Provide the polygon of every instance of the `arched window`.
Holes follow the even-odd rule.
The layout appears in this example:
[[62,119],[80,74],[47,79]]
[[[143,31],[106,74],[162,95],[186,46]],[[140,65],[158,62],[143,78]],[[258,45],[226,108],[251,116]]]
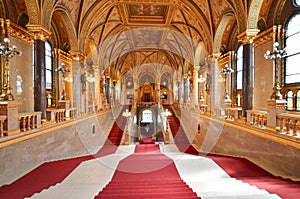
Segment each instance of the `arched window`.
[[236,88],[239,89],[237,90],[242,89],[243,77],[243,47],[244,46],[240,45],[237,50],[237,57],[236,74]]
[[287,104],[287,110],[293,110],[293,92],[292,91],[288,91],[286,96]]
[[293,16],[290,19],[287,23],[286,30],[286,45],[287,55],[285,59],[285,83],[287,84],[296,83],[300,83],[300,69],[299,65],[300,55],[300,47],[299,43],[300,39],[300,13],[298,13]]
[[52,61],[52,48],[49,42],[47,40],[45,43],[45,57],[46,73],[46,89],[52,89],[52,76],[53,72]]
[[296,111],[300,111],[300,91],[299,89],[296,93]]

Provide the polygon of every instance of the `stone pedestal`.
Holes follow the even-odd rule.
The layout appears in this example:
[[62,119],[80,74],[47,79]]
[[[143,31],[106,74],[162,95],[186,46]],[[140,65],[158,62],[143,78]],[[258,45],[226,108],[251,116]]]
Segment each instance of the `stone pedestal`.
[[68,100],[59,100],[58,103],[57,108],[60,109],[65,109],[65,118],[69,118],[70,116],[70,110],[69,112],[70,108],[70,101]]
[[0,115],[6,116],[8,118],[4,121],[3,128],[3,134],[6,135],[10,135],[15,134],[20,132],[20,130],[18,120],[18,103],[14,101],[1,101],[0,104]]
[[268,115],[267,122],[267,127],[268,129],[276,131],[276,127],[279,125],[277,121],[277,114],[280,114],[285,112],[286,104],[287,106],[287,102],[286,100],[282,100],[270,99],[268,100],[267,101],[267,111]]
[[218,115],[223,117],[224,116],[225,118],[226,115],[225,110],[230,107],[231,107],[231,102],[233,102],[229,99],[225,99],[227,100],[223,100],[221,103],[221,107],[219,111]]

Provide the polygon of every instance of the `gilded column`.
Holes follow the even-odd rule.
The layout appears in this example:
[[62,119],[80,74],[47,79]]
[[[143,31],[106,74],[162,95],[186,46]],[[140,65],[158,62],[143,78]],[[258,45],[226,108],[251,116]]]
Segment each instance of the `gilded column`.
[[41,111],[42,113],[41,115],[42,119],[46,119],[46,80],[45,59],[45,42],[48,38],[50,36],[51,32],[44,27],[39,25],[28,25],[28,30],[34,34],[34,65],[35,71],[34,76],[35,74],[34,81],[34,110],[37,111]]

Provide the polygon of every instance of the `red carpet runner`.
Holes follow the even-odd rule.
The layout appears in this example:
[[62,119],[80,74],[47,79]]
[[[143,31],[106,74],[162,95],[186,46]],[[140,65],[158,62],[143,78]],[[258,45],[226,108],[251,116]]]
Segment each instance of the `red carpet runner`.
[[0,199],[21,199],[32,196],[34,193],[38,193],[47,188],[61,182],[82,162],[114,153],[120,144],[123,132],[124,127],[126,122],[126,118],[122,116],[119,116],[114,123],[110,133],[106,141],[102,147],[97,154],[57,161],[44,163],[35,169],[9,185],[5,185],[0,188]]
[[160,153],[158,145],[150,144],[145,144],[137,146],[134,154],[121,161],[111,181],[95,198],[116,199],[126,198],[131,199],[155,199],[159,198],[178,199],[189,199],[198,198],[196,194],[182,181],[172,160]]
[[[207,157],[212,159],[223,169],[232,177],[247,183],[254,186],[257,186],[258,188],[267,190],[269,193],[273,193],[278,195],[284,199],[300,199],[300,182],[295,182],[291,180],[281,178],[273,175],[264,170],[246,159],[240,158],[229,157],[213,155],[208,155]],[[167,106],[168,110],[173,114],[167,118],[170,125],[171,130],[174,137],[175,143],[181,152],[184,152],[196,155],[200,154],[189,143],[184,131],[180,126],[180,122],[175,115],[173,111],[171,106]]]
[[214,160],[221,168],[227,172],[230,176],[247,183],[251,185],[257,186],[258,188],[267,190],[270,193],[276,194],[284,199],[300,199],[300,182],[296,182],[278,177],[274,176],[251,162],[245,159],[241,158],[227,157],[211,155],[208,155],[208,157]]
[[170,126],[173,137],[176,145],[180,151],[186,153],[190,154],[199,155],[198,151],[191,145],[184,131],[180,125],[180,121],[178,119],[175,115],[173,111],[171,106],[164,106],[164,108],[166,108],[171,112],[171,116],[168,117],[168,121]]

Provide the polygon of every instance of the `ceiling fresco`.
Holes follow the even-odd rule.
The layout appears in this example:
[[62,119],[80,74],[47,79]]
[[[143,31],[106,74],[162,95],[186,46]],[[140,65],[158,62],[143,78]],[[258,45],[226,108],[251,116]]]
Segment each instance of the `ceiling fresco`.
[[[40,20],[42,22],[51,21],[50,30],[56,30],[56,33],[63,33],[63,35],[52,36],[52,40],[59,46],[66,43],[70,44],[71,51],[77,51],[85,53],[90,49],[97,49],[99,55],[103,54],[108,63],[114,63],[125,59],[121,56],[127,56],[132,52],[138,53],[157,52],[161,52],[158,54],[165,54],[172,67],[182,67],[184,59],[188,56],[190,64],[197,64],[190,57],[203,56],[214,53],[215,49],[233,49],[237,47],[238,43],[237,36],[247,29],[247,18],[251,11],[256,11],[257,9],[250,9],[252,3],[261,6],[261,16],[256,17],[268,18],[268,11],[271,5],[271,1],[264,0],[263,2],[256,0],[247,1],[235,0],[124,0],[45,0],[41,1],[35,0],[13,0],[11,1],[3,1],[8,9],[17,13],[13,18],[17,19],[17,15],[23,12],[27,13],[31,17],[30,21],[35,22],[38,20],[33,20],[34,16],[30,14],[31,10],[26,7],[33,4],[38,5],[38,9],[31,13],[40,13],[41,18],[50,18]],[[202,49],[201,55],[195,54],[200,45]],[[221,26],[222,34],[217,34]],[[218,46],[214,46],[216,41],[220,41]],[[48,23],[43,25],[48,28]],[[92,48],[87,45],[95,45]],[[166,33],[166,30],[173,33]],[[183,58],[177,58],[181,55]]]

